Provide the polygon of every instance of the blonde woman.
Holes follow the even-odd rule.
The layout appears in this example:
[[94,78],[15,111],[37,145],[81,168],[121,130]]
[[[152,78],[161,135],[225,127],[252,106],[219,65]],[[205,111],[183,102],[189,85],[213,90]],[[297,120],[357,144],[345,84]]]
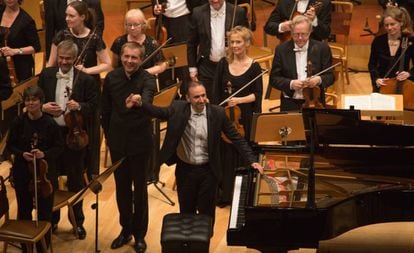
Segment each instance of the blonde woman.
[[[117,67],[122,66],[120,56],[122,46],[127,42],[136,42],[145,48],[145,52],[144,59],[153,53],[159,46],[157,41],[149,36],[146,35],[145,32],[148,26],[147,21],[143,13],[140,9],[131,9],[126,13],[125,18],[125,24],[126,34],[123,35],[115,39],[111,47],[111,51],[113,52],[112,63],[113,68]],[[147,62],[144,64],[143,68],[148,72],[153,75],[161,73],[168,67],[161,52],[159,52]]]

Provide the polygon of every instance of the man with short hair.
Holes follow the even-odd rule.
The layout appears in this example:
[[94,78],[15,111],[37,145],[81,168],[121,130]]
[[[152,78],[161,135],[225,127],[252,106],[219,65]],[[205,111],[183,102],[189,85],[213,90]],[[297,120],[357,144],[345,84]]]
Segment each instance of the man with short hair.
[[[275,88],[281,91],[281,111],[291,111],[300,110],[305,101],[303,95],[303,88],[307,87],[312,88],[318,86],[320,87],[320,102],[325,105],[325,98],[324,93],[326,88],[334,83],[334,78],[332,70],[316,76],[312,76],[326,69],[332,65],[332,56],[329,46],[325,43],[315,40],[309,38],[312,31],[312,22],[306,17],[301,15],[294,18],[291,23],[292,39],[281,44],[276,49],[275,54],[270,75],[269,84]],[[307,69],[307,65],[311,65],[312,73]]]
[[263,172],[262,166],[256,162],[256,158],[245,139],[237,132],[232,123],[226,116],[223,107],[209,104],[204,85],[194,80],[189,85],[186,97],[188,101],[174,101],[168,108],[157,107],[146,101],[138,94],[132,94],[125,100],[126,106],[132,110],[142,109],[147,113],[158,118],[168,120],[166,136],[160,154],[160,164],[165,163],[169,165],[176,163],[176,170],[177,190],[181,213],[204,214],[210,216],[214,225],[216,197],[218,186],[223,174],[221,164],[220,140],[222,131],[230,139],[235,147],[245,159],[246,165]]
[[112,161],[117,161],[124,157],[125,159],[118,169],[114,172],[116,187],[116,197],[122,231],[116,239],[111,244],[112,249],[120,248],[135,236],[135,252],[145,252],[147,246],[144,239],[148,229],[148,202],[146,169],[152,148],[152,129],[151,118],[143,112],[141,108],[127,109],[124,100],[132,93],[140,94],[144,102],[151,103],[156,89],[155,78],[143,69],[141,65],[145,54],[144,47],[135,42],[126,42],[121,49],[121,61],[123,66],[112,71],[107,75],[104,83],[102,97],[102,125],[110,152]]
[[[66,140],[72,134],[70,127],[76,127],[77,122],[72,121],[72,126],[68,126],[65,120],[65,116],[70,113],[77,113],[84,119],[81,128],[87,131],[85,122],[94,112],[98,105],[99,87],[94,80],[94,78],[74,68],[73,64],[77,57],[78,49],[76,45],[70,40],[65,40],[60,42],[57,48],[57,67],[49,67],[44,69],[40,75],[38,84],[45,93],[45,102],[42,107],[43,112],[51,115],[60,127],[62,134]],[[58,164],[59,173],[67,175],[68,180],[67,184],[70,191],[77,192],[83,188],[85,184],[83,175],[85,171],[84,158],[86,154],[86,147],[72,148],[66,141],[64,151],[58,160]],[[83,224],[85,219],[82,208],[82,201],[74,206],[74,211],[77,228],[75,228],[79,239],[83,239],[87,236]],[[59,210],[54,214],[53,221],[53,230],[56,230],[60,217]]]

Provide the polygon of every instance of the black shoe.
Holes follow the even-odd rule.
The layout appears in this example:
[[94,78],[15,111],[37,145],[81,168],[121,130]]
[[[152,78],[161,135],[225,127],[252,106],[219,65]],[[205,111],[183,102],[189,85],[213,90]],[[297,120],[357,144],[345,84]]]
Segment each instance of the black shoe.
[[86,237],[86,231],[83,226],[78,226],[76,229],[78,235],[78,239],[81,240],[85,239]]
[[144,253],[146,250],[147,246],[145,241],[142,237],[141,239],[136,240],[134,247],[135,251],[138,253]]
[[132,236],[130,235],[124,235],[122,232],[118,237],[114,239],[111,245],[111,249],[116,249],[121,247],[125,244],[129,242],[132,238]]

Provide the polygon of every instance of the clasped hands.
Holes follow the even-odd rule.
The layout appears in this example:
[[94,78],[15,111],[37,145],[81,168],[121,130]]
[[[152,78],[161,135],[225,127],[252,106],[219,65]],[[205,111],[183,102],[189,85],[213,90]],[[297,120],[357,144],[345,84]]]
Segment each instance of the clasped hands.
[[142,99],[140,95],[139,94],[135,94],[131,93],[125,100],[126,107],[129,109],[135,106],[136,106],[140,107],[142,104]]
[[[58,117],[63,114],[64,111],[63,110],[56,102],[49,102],[44,104],[43,103],[42,111],[47,113],[53,116],[54,117]],[[79,110],[80,108],[80,104],[74,100],[72,99],[68,101],[66,105],[68,110],[72,111],[75,110]]]
[[34,149],[30,151],[32,152],[23,152],[23,154],[22,155],[25,160],[31,162],[29,161],[33,161],[34,158],[39,159],[41,159],[45,157],[45,156],[44,152],[38,149]]
[[321,83],[322,80],[320,76],[313,76],[315,77],[308,78],[304,80],[293,80],[291,84],[291,89],[295,90],[296,91],[307,87],[309,88],[313,88],[317,86]]

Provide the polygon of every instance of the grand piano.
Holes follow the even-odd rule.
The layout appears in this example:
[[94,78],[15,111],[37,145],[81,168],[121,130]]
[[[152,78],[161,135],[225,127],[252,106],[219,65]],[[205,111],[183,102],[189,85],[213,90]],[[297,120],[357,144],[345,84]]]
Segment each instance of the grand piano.
[[[285,252],[292,249],[303,248],[317,248],[319,241],[333,238],[356,227],[377,223],[396,221],[414,221],[414,126],[393,124],[361,120],[359,110],[331,110],[305,109],[301,114],[306,141],[296,142],[283,140],[283,145],[272,145],[257,143],[257,148],[261,155],[261,159],[265,167],[265,173],[261,175],[249,169],[238,170],[236,174],[234,190],[227,236],[228,245],[244,246],[266,252]],[[254,116],[255,127],[260,128],[260,122],[268,128],[270,124],[259,117],[271,117],[271,114],[259,114]],[[278,133],[286,132],[279,129]],[[280,114],[275,117],[285,117]],[[256,129],[256,132],[264,129]]]

